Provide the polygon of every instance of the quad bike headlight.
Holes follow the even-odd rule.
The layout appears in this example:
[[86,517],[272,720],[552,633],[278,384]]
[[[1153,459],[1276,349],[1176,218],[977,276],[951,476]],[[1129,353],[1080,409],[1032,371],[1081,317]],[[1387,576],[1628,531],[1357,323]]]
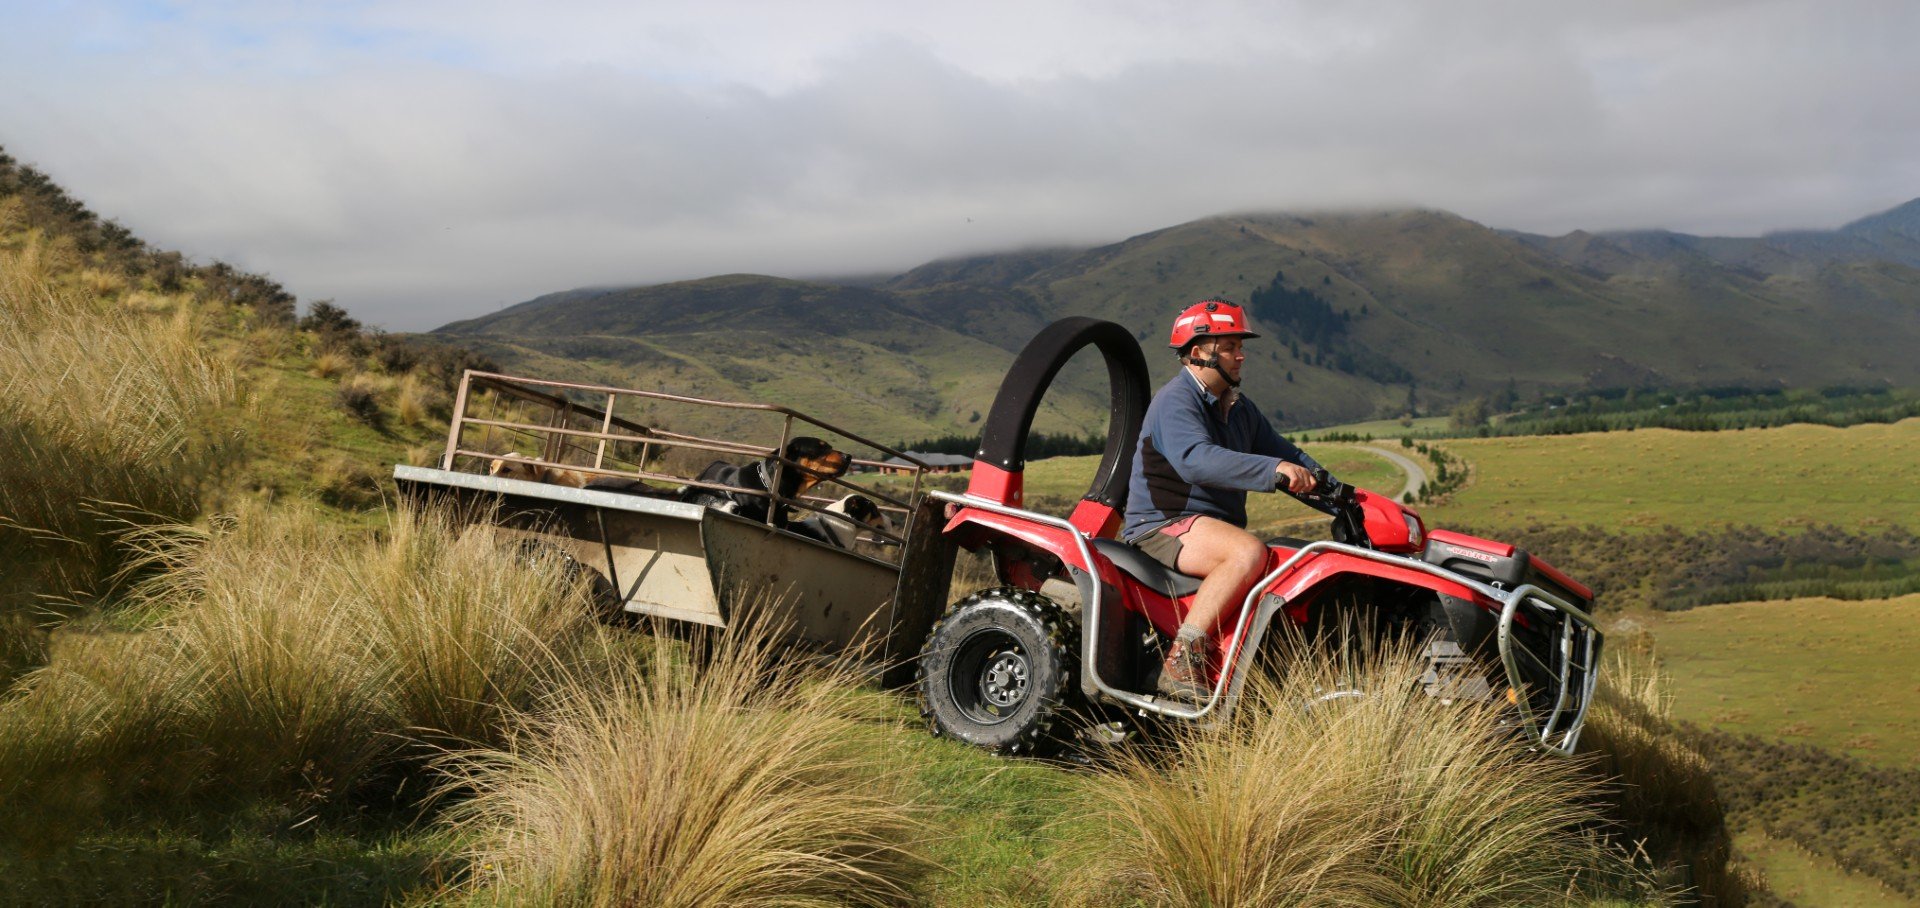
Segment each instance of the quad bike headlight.
[[1409,545],[1421,548],[1424,544],[1424,527],[1418,515],[1410,511],[1403,512],[1403,518],[1407,529]]

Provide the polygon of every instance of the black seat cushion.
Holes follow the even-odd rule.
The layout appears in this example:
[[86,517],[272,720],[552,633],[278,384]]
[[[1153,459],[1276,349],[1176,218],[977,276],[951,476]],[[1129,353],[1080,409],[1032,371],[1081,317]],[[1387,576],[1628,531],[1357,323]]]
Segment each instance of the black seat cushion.
[[1132,545],[1114,539],[1092,539],[1092,547],[1126,573],[1170,598],[1177,598],[1197,592],[1201,579],[1180,573],[1166,567]]

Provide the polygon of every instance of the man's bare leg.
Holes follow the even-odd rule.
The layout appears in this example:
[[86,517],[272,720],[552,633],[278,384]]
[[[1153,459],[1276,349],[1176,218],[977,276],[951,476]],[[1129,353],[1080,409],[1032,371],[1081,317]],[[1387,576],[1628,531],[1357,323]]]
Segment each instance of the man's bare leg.
[[1228,606],[1242,599],[1264,567],[1268,556],[1267,547],[1245,530],[1215,518],[1200,515],[1181,539],[1181,548],[1177,561],[1180,572],[1203,578],[1192,607],[1184,619],[1162,670],[1160,688],[1163,692],[1197,699],[1205,697],[1205,671],[1206,636]]
[[1177,565],[1181,573],[1203,578],[1193,604],[1182,626],[1196,628],[1203,634],[1209,632],[1228,606],[1241,600],[1258,576],[1268,557],[1268,548],[1249,532],[1224,521],[1208,516],[1199,516],[1182,539]]

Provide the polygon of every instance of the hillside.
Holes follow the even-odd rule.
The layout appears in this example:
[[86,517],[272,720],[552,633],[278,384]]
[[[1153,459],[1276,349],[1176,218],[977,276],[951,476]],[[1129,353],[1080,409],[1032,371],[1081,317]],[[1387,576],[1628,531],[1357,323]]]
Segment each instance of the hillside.
[[[1420,667],[1389,655],[1356,677],[1351,663],[1305,665],[1232,724],[1165,739],[1182,754],[1090,766],[1003,759],[926,734],[909,699],[871,688],[853,664],[798,658],[749,632],[726,634],[714,648],[596,623],[574,567],[434,512],[387,508],[368,480],[440,436],[447,380],[475,358],[372,334],[323,300],[295,320],[291,293],[268,279],[151,248],[91,213],[36,172],[0,160],[0,561],[0,897],[0,904],[930,904],[1149,904],[1380,903],[1659,904],[1656,884],[1694,882],[1738,905],[1744,884],[1725,876],[1719,808],[1665,721],[1627,693],[1597,708],[1589,734],[1605,759],[1643,759],[1676,796],[1651,814],[1596,793],[1586,762],[1535,760],[1510,746],[1496,709],[1460,709],[1426,698],[1374,697],[1340,712],[1292,708],[1335,681],[1409,690]],[[1586,833],[1616,825],[1663,841],[1636,851]],[[1205,792],[1206,837],[1192,837],[1181,792]],[[1299,786],[1270,784],[1304,764],[1320,767]],[[814,321],[838,317],[833,298],[818,298]],[[1158,803],[1176,812],[1142,817],[1131,811]],[[709,331],[697,310],[679,330]],[[927,342],[872,335],[873,346]],[[703,347],[672,348],[704,366]],[[675,324],[668,308],[644,318]]]
[[1758,237],[1702,237],[1663,231],[1627,231],[1598,234],[1576,231],[1557,238],[1515,232],[1512,236],[1585,268],[1610,276],[1709,263],[1755,276],[1806,276],[1829,264],[1885,262],[1920,268],[1920,198],[1883,212],[1858,219],[1832,231],[1778,231]]
[[[879,283],[850,286],[742,274],[657,286],[560,292],[438,330],[487,351],[506,367],[737,399],[782,399],[878,433],[909,439],[965,430],[987,404],[1004,365],[1040,324],[1071,314],[1118,320],[1156,352],[1171,312],[1193,299],[1216,294],[1248,303],[1266,339],[1253,347],[1248,394],[1285,426],[1320,425],[1406,413],[1441,413],[1466,398],[1620,388],[1913,386],[1920,383],[1920,363],[1906,352],[1920,346],[1920,247],[1914,239],[1920,201],[1825,234],[1783,234],[1748,240],[1653,232],[1549,237],[1503,232],[1439,210],[1206,218],[1089,250],[1043,249],[930,263]],[[1099,375],[1071,377],[1049,429],[1097,429]]]

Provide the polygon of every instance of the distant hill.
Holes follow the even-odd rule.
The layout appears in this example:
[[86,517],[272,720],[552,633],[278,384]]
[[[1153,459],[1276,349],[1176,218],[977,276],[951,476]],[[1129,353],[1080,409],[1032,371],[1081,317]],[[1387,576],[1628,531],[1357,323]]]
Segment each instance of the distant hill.
[[[1170,316],[1189,301],[1216,294],[1249,304],[1263,339],[1251,347],[1249,396],[1286,426],[1443,411],[1461,400],[1626,387],[1920,385],[1920,229],[1920,199],[1833,231],[1778,233],[1756,238],[1714,238],[1658,231],[1544,236],[1496,230],[1440,210],[1205,218],[1092,249],[1040,249],[933,262],[884,281],[842,284],[740,274],[647,287],[566,291],[438,329],[516,369],[727,398],[783,402],[888,438],[917,438],[969,430],[1017,349],[1041,326],[1067,314],[1109,318],[1135,330],[1161,373],[1173,367],[1158,355]],[[1083,430],[1104,422],[1103,375],[1076,362],[1042,422],[1050,431]]]

